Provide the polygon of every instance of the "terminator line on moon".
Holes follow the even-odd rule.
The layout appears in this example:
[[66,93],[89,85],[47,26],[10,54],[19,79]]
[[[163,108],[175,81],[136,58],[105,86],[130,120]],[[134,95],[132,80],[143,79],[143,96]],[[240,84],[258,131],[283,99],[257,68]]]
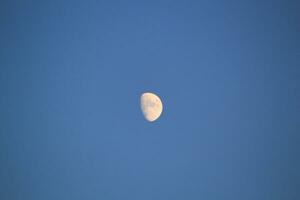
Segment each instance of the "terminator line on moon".
[[161,114],[163,109],[163,105],[162,102],[158,96],[152,93],[147,92],[142,94],[140,100],[140,104],[142,112],[146,120],[147,120],[150,122],[152,122],[156,120],[160,117]]

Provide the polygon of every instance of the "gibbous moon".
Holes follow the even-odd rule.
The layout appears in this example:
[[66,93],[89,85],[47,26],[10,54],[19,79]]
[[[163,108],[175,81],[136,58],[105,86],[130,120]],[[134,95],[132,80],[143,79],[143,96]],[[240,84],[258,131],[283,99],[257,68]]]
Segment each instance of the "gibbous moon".
[[141,109],[145,118],[149,121],[152,122],[158,119],[160,116],[162,112],[163,108],[162,102],[158,96],[152,93],[143,93],[141,96],[140,101]]

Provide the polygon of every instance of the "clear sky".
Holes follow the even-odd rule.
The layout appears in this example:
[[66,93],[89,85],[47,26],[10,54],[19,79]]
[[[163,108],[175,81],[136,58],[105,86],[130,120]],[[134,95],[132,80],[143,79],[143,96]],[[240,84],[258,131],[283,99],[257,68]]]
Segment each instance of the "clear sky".
[[[300,4],[298,0],[265,1],[89,1],[7,1],[0,2],[0,200],[7,200],[173,200],[291,200],[300,199],[300,145],[300,22]],[[149,91],[159,94],[164,104],[164,110],[161,117],[153,124],[144,119],[139,106],[140,94]]]

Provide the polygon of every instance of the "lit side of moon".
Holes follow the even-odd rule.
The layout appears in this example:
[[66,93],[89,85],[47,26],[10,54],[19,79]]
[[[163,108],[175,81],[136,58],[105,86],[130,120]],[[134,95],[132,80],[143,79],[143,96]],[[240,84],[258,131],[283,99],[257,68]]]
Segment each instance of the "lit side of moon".
[[152,122],[158,119],[160,116],[162,112],[163,108],[162,102],[158,96],[152,93],[143,93],[141,96],[140,101],[141,109],[145,118],[149,121]]

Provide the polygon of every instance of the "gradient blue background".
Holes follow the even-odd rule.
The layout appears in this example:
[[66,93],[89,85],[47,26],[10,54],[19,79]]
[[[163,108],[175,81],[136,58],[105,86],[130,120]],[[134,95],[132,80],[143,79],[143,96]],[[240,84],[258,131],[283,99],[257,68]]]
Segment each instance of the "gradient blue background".
[[[86,199],[117,200],[121,199],[136,200],[218,200],[222,199],[241,200],[300,200],[300,145],[300,24],[300,1],[148,1],[2,1],[0,5],[0,190],[0,200],[79,200]],[[143,117],[139,107],[139,96],[148,90],[160,95],[164,103],[164,111],[160,119],[154,123],[147,122]]]

